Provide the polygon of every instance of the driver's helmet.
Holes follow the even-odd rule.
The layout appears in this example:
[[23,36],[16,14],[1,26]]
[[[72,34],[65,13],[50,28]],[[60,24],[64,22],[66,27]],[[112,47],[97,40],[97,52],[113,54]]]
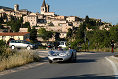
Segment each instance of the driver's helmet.
[[58,47],[58,50],[63,50],[62,47]]

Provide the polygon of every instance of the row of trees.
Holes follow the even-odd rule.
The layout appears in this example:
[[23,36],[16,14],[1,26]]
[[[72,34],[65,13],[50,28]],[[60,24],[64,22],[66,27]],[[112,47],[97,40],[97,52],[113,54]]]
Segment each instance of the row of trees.
[[[110,31],[109,29],[108,31],[104,29],[105,30],[99,30],[99,26],[97,25],[98,23],[93,20],[92,20],[87,16],[86,15],[85,22],[80,25],[79,28],[69,29],[67,35],[67,39],[68,43],[71,43],[71,47],[75,49],[78,49],[80,47],[84,48],[88,48],[89,47],[90,49],[94,49],[107,48],[111,47],[111,42],[113,39],[115,43],[116,42],[117,44],[118,40],[118,25],[114,26],[115,27],[110,27]],[[93,29],[91,31],[87,31],[86,27],[87,28]]]

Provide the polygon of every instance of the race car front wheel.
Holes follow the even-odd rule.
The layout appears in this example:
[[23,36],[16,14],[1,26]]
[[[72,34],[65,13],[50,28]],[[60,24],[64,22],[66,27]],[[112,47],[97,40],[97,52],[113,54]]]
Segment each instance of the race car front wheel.
[[49,63],[53,63],[51,62],[53,61],[48,59]]

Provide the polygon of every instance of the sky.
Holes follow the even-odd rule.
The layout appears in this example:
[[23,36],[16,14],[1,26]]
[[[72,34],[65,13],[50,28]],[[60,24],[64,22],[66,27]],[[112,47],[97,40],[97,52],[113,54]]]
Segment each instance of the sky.
[[[114,24],[113,25],[118,23],[118,0],[45,0],[50,6],[50,12],[55,12],[55,14],[67,16],[78,16],[82,18],[85,18],[87,14],[90,18],[102,19],[100,20],[107,22]],[[29,11],[36,12],[40,12],[40,8],[42,4],[43,0],[0,0],[0,6],[4,6],[12,8],[14,7],[14,4],[19,4],[20,7],[18,8],[23,9],[28,9]]]

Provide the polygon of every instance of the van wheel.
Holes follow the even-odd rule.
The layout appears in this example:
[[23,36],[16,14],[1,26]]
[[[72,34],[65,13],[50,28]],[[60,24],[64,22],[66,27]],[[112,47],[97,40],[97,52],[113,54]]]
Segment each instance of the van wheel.
[[11,49],[15,49],[15,46],[11,46]]
[[32,48],[29,46],[27,46],[27,50],[30,50]]

